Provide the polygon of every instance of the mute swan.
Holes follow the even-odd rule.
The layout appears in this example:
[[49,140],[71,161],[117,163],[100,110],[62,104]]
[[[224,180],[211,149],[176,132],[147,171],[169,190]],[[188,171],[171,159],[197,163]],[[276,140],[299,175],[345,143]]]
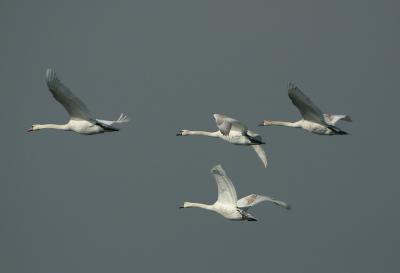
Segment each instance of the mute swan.
[[129,118],[123,114],[115,121],[102,120],[93,118],[86,105],[67,88],[57,77],[56,72],[52,69],[46,69],[46,82],[50,91],[54,97],[60,104],[64,106],[70,117],[69,123],[60,125],[58,124],[35,124],[27,131],[29,132],[47,128],[54,129],[75,131],[74,132],[87,135],[113,131],[118,131],[119,129],[113,126],[114,123],[121,123],[128,122]]
[[249,208],[261,202],[266,201],[271,202],[286,209],[290,209],[290,206],[284,202],[265,196],[255,194],[251,194],[238,200],[237,199],[237,194],[232,182],[226,174],[221,165],[216,165],[211,170],[217,184],[218,190],[218,196],[217,200],[214,204],[210,205],[198,203],[186,202],[179,208],[200,208],[213,211],[230,220],[238,220],[257,221],[257,219],[249,213],[247,212]]
[[296,122],[275,121],[265,120],[259,124],[260,126],[277,125],[290,127],[303,128],[303,129],[316,134],[325,135],[344,135],[349,134],[334,125],[340,120],[351,122],[352,121],[350,117],[346,115],[341,115],[323,114],[319,108],[312,103],[312,102],[298,87],[291,83],[289,83],[289,87],[288,92],[289,97],[300,112],[303,118]]
[[260,144],[266,144],[262,140],[261,136],[247,129],[248,128],[237,120],[224,115],[218,114],[214,114],[214,117],[219,130],[214,132],[196,131],[192,131],[184,129],[179,131],[176,135],[178,136],[199,135],[204,136],[217,137],[222,139],[233,144],[240,145],[244,145],[251,146],[257,154],[262,162],[265,168],[267,167],[267,157],[264,151]]

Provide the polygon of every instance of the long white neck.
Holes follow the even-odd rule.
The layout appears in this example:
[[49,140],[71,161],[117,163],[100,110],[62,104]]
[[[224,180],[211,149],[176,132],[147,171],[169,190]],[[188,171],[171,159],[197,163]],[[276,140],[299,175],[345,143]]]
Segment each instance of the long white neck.
[[268,121],[268,125],[287,126],[285,127],[300,127],[300,126],[299,122],[294,122],[278,121]]
[[69,130],[68,124],[61,124],[63,125],[57,124],[41,124],[36,126],[39,129],[54,129],[65,130]]
[[188,130],[187,133],[187,135],[196,135],[203,136],[216,137],[220,137],[220,131],[211,132],[203,131],[192,131]]
[[185,202],[184,203],[184,208],[200,208],[208,210],[214,210],[212,205],[203,204],[199,203]]

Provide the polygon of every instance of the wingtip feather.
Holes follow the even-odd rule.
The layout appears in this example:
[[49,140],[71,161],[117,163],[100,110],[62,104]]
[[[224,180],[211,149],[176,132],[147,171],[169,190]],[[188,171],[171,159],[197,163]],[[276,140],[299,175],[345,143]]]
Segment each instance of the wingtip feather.
[[118,123],[123,123],[128,122],[130,121],[130,117],[126,115],[123,113],[122,112],[116,121]]
[[57,79],[58,81],[57,75],[54,69],[48,68],[46,70],[46,82],[49,84],[54,83]]
[[54,69],[50,68],[47,68],[46,71],[46,78],[50,78],[54,77],[56,73]]
[[290,82],[289,80],[288,85],[287,87],[289,91],[297,88],[297,87],[291,80]]

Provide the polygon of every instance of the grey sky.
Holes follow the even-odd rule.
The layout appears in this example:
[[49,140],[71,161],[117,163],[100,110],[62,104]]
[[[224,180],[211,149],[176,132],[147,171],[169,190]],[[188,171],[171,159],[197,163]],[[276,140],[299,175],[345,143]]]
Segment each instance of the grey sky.
[[[4,1],[0,1],[0,72],[2,143],[0,183],[0,272],[14,273],[161,272],[375,272],[399,272],[398,258],[400,238],[398,164],[399,130],[398,126],[400,22],[398,1],[141,1]],[[66,112],[51,96],[44,83],[45,69],[49,67],[55,68],[63,82],[82,98],[97,117],[111,119],[123,112],[131,116],[132,122],[121,126],[121,132],[90,136],[48,130],[30,134],[24,132],[34,123],[64,123],[67,119]],[[208,171],[219,162],[235,184],[239,196],[254,193],[270,195],[290,203],[294,210],[288,211],[266,204],[260,204],[251,211],[260,220],[255,223],[227,221],[218,215],[202,210],[177,210],[182,201],[213,202],[216,197],[216,185]],[[289,128],[255,126],[263,119],[297,120],[299,115],[287,96],[287,81],[293,81],[326,112],[352,115],[353,124],[339,124],[350,136],[324,137]],[[270,167],[264,169],[252,149],[230,145],[219,140],[197,137],[178,138],[174,134],[180,129],[216,129],[212,113],[222,113],[238,119],[264,136]]]

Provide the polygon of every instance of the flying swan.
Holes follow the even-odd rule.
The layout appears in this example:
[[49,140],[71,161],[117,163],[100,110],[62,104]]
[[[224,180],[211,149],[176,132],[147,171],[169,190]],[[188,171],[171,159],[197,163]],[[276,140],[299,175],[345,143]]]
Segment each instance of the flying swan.
[[120,130],[112,125],[114,124],[128,122],[129,118],[122,113],[116,121],[102,120],[93,118],[86,105],[77,97],[57,78],[56,72],[52,69],[46,69],[46,82],[49,89],[53,96],[60,104],[64,106],[70,117],[69,123],[60,125],[58,124],[35,124],[27,131],[37,131],[43,129],[56,129],[69,131],[73,131],[80,134],[91,135],[105,132],[118,131]]
[[258,125],[262,126],[277,125],[290,127],[301,128],[305,130],[316,134],[325,135],[344,135],[349,134],[334,125],[340,120],[351,122],[351,118],[347,115],[341,115],[323,114],[321,110],[316,106],[312,102],[298,87],[291,83],[289,83],[288,95],[292,102],[297,107],[303,117],[304,118],[296,122],[274,121],[269,120],[265,120]]
[[210,205],[198,203],[186,202],[179,208],[200,208],[216,212],[226,218],[232,220],[238,220],[257,221],[257,219],[248,212],[251,207],[261,202],[267,201],[290,210],[290,206],[286,203],[269,197],[256,194],[251,194],[238,200],[237,199],[237,194],[232,182],[226,174],[221,165],[216,165],[211,169],[211,173],[214,177],[218,188],[218,199],[214,204]]
[[251,146],[257,154],[266,169],[267,165],[267,157],[261,145],[264,144],[260,135],[248,130],[246,126],[237,120],[224,115],[218,114],[214,114],[214,117],[219,130],[214,132],[184,130],[180,130],[177,134],[177,136],[181,136],[196,135],[214,137],[220,138],[230,143],[238,145],[244,145]]

